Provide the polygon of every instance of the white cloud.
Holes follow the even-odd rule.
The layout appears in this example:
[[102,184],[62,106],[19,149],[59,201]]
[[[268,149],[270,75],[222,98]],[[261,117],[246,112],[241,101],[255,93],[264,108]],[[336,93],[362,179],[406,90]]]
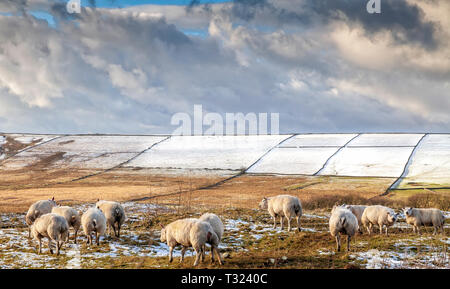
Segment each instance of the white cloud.
[[[430,49],[408,39],[407,35],[399,42],[396,35],[383,28],[370,34],[362,23],[354,23],[344,17],[323,22],[303,23],[287,12],[300,13],[302,8],[295,7],[292,12],[283,0],[278,4],[286,10],[257,10],[252,21],[237,21],[230,4],[211,5],[209,10],[198,6],[187,14],[184,7],[152,5],[122,9],[87,9],[75,20],[59,20],[57,30],[30,16],[0,17],[0,119],[4,120],[1,129],[9,131],[70,132],[171,133],[170,116],[178,111],[192,113],[194,104],[202,104],[205,110],[212,112],[280,112],[280,131],[357,131],[446,130],[450,128],[449,61],[449,37],[445,29],[437,32],[443,37],[438,48]],[[423,4],[426,17],[435,16],[443,25],[447,20],[439,12]],[[186,36],[182,29],[202,29],[208,33],[205,37]],[[282,15],[288,15],[292,20],[281,23]]]

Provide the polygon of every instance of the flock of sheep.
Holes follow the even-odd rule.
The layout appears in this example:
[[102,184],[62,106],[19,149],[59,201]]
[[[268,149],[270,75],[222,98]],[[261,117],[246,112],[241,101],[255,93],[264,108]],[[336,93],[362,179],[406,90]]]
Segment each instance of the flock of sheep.
[[[335,205],[332,210],[329,220],[329,226],[330,234],[336,239],[337,251],[340,251],[341,246],[340,235],[347,235],[347,251],[350,251],[350,241],[357,231],[362,232],[362,226],[365,226],[370,236],[373,226],[378,226],[381,235],[384,227],[386,236],[388,227],[392,226],[397,220],[399,216],[393,209],[379,205],[366,206],[360,205]],[[276,225],[276,217],[280,216],[281,228],[283,230],[283,222],[285,216],[288,222],[288,232],[291,228],[291,218],[297,217],[298,230],[301,231],[300,222],[302,211],[300,200],[296,197],[287,195],[281,195],[270,198],[263,198],[259,205],[260,209],[266,209],[272,217],[274,221],[274,229]],[[413,226],[413,232],[420,234],[419,226],[434,226],[433,236],[440,229],[442,234],[444,234],[444,229],[445,217],[442,211],[434,208],[412,208],[408,207],[403,209],[406,219],[406,223]]]
[[111,201],[102,201],[98,200],[94,207],[88,209],[80,216],[76,210],[68,206],[58,206],[53,198],[50,200],[41,200],[31,205],[25,217],[25,221],[29,227],[29,238],[33,237],[39,241],[39,253],[41,253],[42,242],[42,238],[48,238],[48,244],[49,250],[53,255],[52,241],[56,242],[56,254],[59,255],[60,249],[64,242],[68,242],[69,238],[69,227],[74,228],[74,241],[76,244],[78,231],[82,225],[84,233],[87,237],[87,243],[92,245],[92,234],[95,233],[97,246],[100,244],[100,235],[104,235],[108,225],[109,229],[113,228],[116,237],[120,237],[120,229],[126,218],[125,212],[120,203]]
[[[29,227],[29,237],[33,237],[39,241],[39,253],[41,253],[42,238],[48,238],[49,251],[53,254],[52,241],[56,242],[56,254],[58,255],[62,245],[69,240],[69,226],[74,229],[74,242],[76,243],[78,230],[82,225],[88,244],[92,244],[92,235],[95,234],[97,246],[100,244],[100,236],[105,234],[106,228],[113,229],[116,237],[120,237],[120,229],[126,218],[125,212],[120,203],[111,201],[98,201],[95,205],[84,212],[81,217],[75,209],[67,206],[58,206],[53,198],[49,200],[44,200],[34,203],[29,209],[26,215],[26,222]],[[207,243],[211,246],[211,259],[212,263],[216,254],[219,264],[223,263],[218,247],[224,232],[224,226],[218,215],[207,213],[198,218],[188,218],[176,220],[165,226],[161,226],[160,240],[169,246],[169,263],[173,260],[173,250],[178,245],[182,245],[180,262],[184,261],[184,254],[189,247],[193,247],[196,254],[194,266],[198,266],[199,260],[204,261]],[[378,226],[381,235],[384,227],[386,236],[388,228],[396,222],[399,216],[393,209],[378,205],[371,206],[351,205],[334,205],[329,220],[329,226],[330,234],[336,239],[337,251],[340,251],[341,246],[340,235],[347,235],[347,251],[350,251],[350,240],[359,230],[361,234],[363,225],[371,235],[373,225]],[[297,229],[301,232],[300,221],[302,214],[302,208],[300,200],[296,197],[287,195],[279,195],[271,198],[264,198],[259,204],[260,209],[267,210],[273,219],[275,228],[277,223],[275,219],[279,216],[282,230],[285,217],[288,223],[288,231],[291,231],[291,220],[297,217]],[[433,226],[435,235],[439,229],[444,234],[445,215],[438,209],[408,208],[403,209],[407,223],[413,226],[413,232],[420,234],[419,226]]]

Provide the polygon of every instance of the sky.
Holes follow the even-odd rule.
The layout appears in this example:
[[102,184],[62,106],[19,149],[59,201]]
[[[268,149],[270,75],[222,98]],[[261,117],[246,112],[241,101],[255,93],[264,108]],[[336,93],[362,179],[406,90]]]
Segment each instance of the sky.
[[170,122],[175,113],[183,112],[193,116],[194,105],[202,105],[203,112],[228,113],[279,113],[279,133],[330,132],[450,132],[450,0],[381,0],[381,14],[368,14],[365,0],[237,0],[233,1],[137,0],[81,0],[81,13],[68,14],[65,0],[0,0],[0,132],[61,133],[169,134],[177,128]]

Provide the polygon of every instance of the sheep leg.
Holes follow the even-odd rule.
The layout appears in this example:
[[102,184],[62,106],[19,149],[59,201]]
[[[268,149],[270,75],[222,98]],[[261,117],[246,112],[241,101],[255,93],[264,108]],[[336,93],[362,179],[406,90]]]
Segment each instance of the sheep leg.
[[201,262],[204,262],[206,253],[206,244],[202,246],[202,249]]
[[288,232],[292,231],[291,230],[291,217],[286,217],[288,222]]
[[381,229],[383,229],[383,225],[379,225],[380,235],[381,235],[383,230]]
[[195,249],[196,255],[195,261],[193,265],[193,266],[197,266],[199,262],[201,254],[201,249],[197,248]]
[[56,242],[56,255],[59,255],[60,251],[60,246],[61,248],[62,240],[61,243],[58,239]]
[[351,237],[349,234],[347,237],[347,252],[350,251],[350,245]]
[[117,233],[118,233],[117,237],[120,237],[120,232],[121,226],[118,222],[118,229]]
[[421,235],[419,226],[416,226],[418,234]]
[[96,241],[97,245],[100,245],[100,236],[99,232],[96,232]]
[[181,264],[184,260],[184,256],[187,249],[187,247],[183,246],[182,245],[181,254],[180,262]]
[[298,231],[300,232],[301,231],[300,222],[300,216],[301,215],[297,216],[297,221]]
[[218,257],[219,263],[221,265],[223,265],[223,261],[221,257],[221,255],[218,249],[218,247],[214,246],[214,250],[216,253]]
[[385,229],[385,235],[388,236],[388,226],[386,226]]
[[283,230],[283,225],[284,217],[282,216],[280,216],[281,230]]
[[369,223],[369,227],[366,227],[368,231],[369,236],[371,234],[372,226],[373,226],[372,223]]
[[272,216],[274,222],[273,229],[277,228],[276,227],[276,216],[274,216],[276,215]]
[[52,239],[48,238],[48,247],[51,254],[53,254],[52,245],[51,247],[52,243],[51,245],[51,240]]
[[338,233],[335,238],[336,238],[337,248],[338,253],[340,250],[340,237],[339,233]]
[[78,230],[75,230],[74,239],[74,243],[77,244],[77,234]]
[[38,238],[39,244],[39,254],[41,254],[42,240],[41,238]]
[[28,231],[29,233],[28,238],[31,239],[31,226],[28,227]]
[[117,233],[115,223],[114,224],[113,222],[112,227],[114,231],[114,236],[117,237]]
[[175,249],[171,246],[170,248],[169,246],[169,263],[173,261],[173,249]]
[[211,263],[214,263],[214,247],[215,246],[211,245]]

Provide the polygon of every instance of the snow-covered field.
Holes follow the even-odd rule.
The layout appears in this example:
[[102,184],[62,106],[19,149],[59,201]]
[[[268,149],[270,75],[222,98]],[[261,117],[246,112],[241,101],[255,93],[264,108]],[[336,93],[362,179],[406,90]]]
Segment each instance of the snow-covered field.
[[[440,246],[424,245],[423,241],[429,241],[436,237],[422,237],[414,239],[400,239],[395,243],[393,245],[394,250],[385,250],[371,249],[365,252],[351,253],[350,258],[357,260],[362,261],[366,269],[392,269],[407,268],[411,269],[426,268],[433,268],[435,269],[444,268],[448,269],[450,265],[449,254]],[[439,240],[443,243],[448,244],[450,238],[446,237],[441,237]],[[359,244],[359,246],[367,246],[364,242],[363,244]]]
[[6,138],[5,136],[1,136],[0,134],[0,161],[4,159],[5,157],[5,155],[2,146],[3,148],[3,146],[6,142]]
[[51,156],[60,153],[64,153],[61,158],[48,165],[52,167],[59,168],[75,167],[78,168],[96,168],[105,169],[113,167],[126,161],[158,142],[163,140],[167,137],[159,136],[65,136],[49,142],[44,145],[33,148],[18,154],[18,155],[4,163],[2,167],[16,169],[25,167]]
[[256,161],[269,150],[285,139],[290,135],[269,135],[267,136],[175,136],[164,142],[127,164],[128,167],[179,169],[186,170],[194,169],[201,170],[238,170],[245,169]]
[[339,147],[342,146],[358,134],[301,134],[295,136],[284,142],[279,147],[292,147],[313,146],[315,147],[320,146],[329,146],[333,147],[335,146]]
[[354,176],[396,177],[399,177],[402,173],[405,165],[414,147],[381,147],[373,147],[355,148],[345,147],[329,161],[327,165],[320,173],[320,175]]
[[322,147],[318,148],[288,148],[277,148],[273,150],[247,172],[250,173],[262,173],[285,174],[298,174],[311,175],[320,170],[327,159],[339,149],[338,147],[334,147],[326,148]]
[[[71,136],[41,135],[27,135],[11,134],[10,137],[23,144],[32,144],[37,146],[25,150],[2,162],[1,169],[18,169],[40,163],[47,168],[73,168],[106,170],[124,163],[124,167],[149,169],[173,174],[208,174],[231,175],[249,168],[248,173],[292,174],[312,175],[324,167],[318,175],[354,176],[359,177],[387,177],[396,178],[401,176],[407,164],[406,177],[400,187],[410,182],[441,185],[450,184],[450,134],[434,134],[426,135],[415,151],[414,155],[410,158],[412,151],[424,134],[317,134],[241,136],[170,136],[139,136],[85,135]],[[0,136],[0,145],[6,141],[5,137]],[[0,158],[5,158],[3,153]]]
[[369,146],[367,147],[374,146],[413,146],[417,145],[423,134],[362,134],[356,138],[349,143],[347,147],[356,146]]
[[440,185],[450,185],[450,135],[441,135],[437,134],[435,135],[427,135],[422,141],[417,148],[406,173],[406,178],[404,178],[400,186],[405,185],[409,182],[426,183]]

